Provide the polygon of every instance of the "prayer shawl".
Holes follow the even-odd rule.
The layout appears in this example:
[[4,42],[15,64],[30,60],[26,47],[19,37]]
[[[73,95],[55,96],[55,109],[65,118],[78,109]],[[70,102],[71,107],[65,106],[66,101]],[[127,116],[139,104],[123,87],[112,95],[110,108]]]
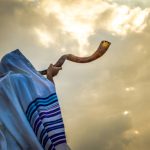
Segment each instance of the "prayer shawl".
[[35,69],[25,56],[18,50],[16,50],[9,53],[3,57],[0,63],[0,150],[47,150],[70,150],[66,143],[66,139],[62,117],[60,108],[54,84],[35,70]]

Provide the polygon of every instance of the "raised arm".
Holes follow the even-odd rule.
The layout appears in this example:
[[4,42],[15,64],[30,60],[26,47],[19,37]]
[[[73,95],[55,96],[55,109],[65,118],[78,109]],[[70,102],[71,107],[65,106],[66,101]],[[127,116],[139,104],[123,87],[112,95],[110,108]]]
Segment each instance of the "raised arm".
[[53,77],[57,75],[60,70],[62,70],[62,67],[57,67],[52,64],[50,64],[47,70],[47,74],[46,74],[48,79],[54,83]]

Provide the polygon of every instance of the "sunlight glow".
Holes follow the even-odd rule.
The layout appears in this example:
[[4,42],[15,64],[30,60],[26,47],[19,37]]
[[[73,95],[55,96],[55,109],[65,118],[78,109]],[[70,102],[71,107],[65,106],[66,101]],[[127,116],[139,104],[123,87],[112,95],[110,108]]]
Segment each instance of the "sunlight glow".
[[142,10],[140,7],[134,8],[132,9],[127,6],[123,6],[125,5],[118,7],[117,7],[115,12],[114,10],[114,16],[113,16],[111,25],[110,30],[112,30],[114,32],[114,36],[116,34],[124,36],[125,35],[130,31],[130,32],[133,31],[131,32],[136,32],[138,33],[143,31],[147,24],[146,25],[146,20],[148,16],[150,13],[150,9],[146,9]]
[[140,133],[138,132],[140,131],[136,130],[135,129],[134,134],[138,135]]
[[[139,33],[143,31],[147,25],[147,20],[149,13],[150,15],[150,11],[149,7],[144,9],[139,7],[131,8],[129,6],[125,5],[120,5],[116,3],[112,3],[101,1],[95,0],[91,1],[83,0],[76,2],[75,2],[68,6],[69,5],[63,5],[61,2],[57,1],[51,1],[45,0],[40,3],[41,7],[41,8],[47,17],[51,14],[55,15],[55,16],[58,20],[60,24],[60,27],[63,33],[69,33],[69,34],[72,38],[76,40],[79,46],[78,50],[79,54],[84,55],[88,53],[86,49],[89,44],[88,40],[90,36],[94,35],[96,31],[95,30],[96,27],[98,33],[98,31],[108,31],[113,35],[125,36],[129,33],[132,32]],[[100,37],[101,39],[101,34]]]
[[99,3],[95,0],[91,2],[92,1],[86,1],[82,0],[81,2],[80,0],[80,5],[73,4],[68,7],[66,6],[62,7],[62,6],[59,2],[53,1],[54,2],[49,1],[45,1],[45,3],[43,3],[43,7],[47,15],[51,14],[49,13],[53,13],[56,15],[60,22],[62,26],[61,26],[64,33],[68,33],[78,42],[79,46],[79,55],[83,55],[82,56],[87,54],[87,50],[85,50],[85,47],[89,45],[88,38],[92,35],[94,34],[94,30],[95,20],[98,16],[98,14],[106,10],[107,5],[108,4],[104,3],[105,7],[102,7],[101,2]]
[[131,87],[133,86],[130,87],[126,87],[125,90],[126,91],[128,92],[135,91],[135,87]]
[[38,38],[40,42],[44,47],[48,48],[50,43],[53,43],[53,40],[47,32],[42,30],[38,28],[34,28],[35,33],[36,33]]
[[124,116],[125,114],[125,116],[129,114],[129,111],[125,110],[123,113]]
[[67,52],[66,48],[63,47],[59,50],[62,52]]

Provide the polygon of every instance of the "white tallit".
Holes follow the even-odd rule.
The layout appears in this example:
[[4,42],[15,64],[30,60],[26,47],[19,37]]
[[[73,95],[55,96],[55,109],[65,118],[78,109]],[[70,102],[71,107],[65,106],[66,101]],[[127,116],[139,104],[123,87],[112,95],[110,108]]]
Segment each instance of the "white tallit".
[[66,143],[65,131],[60,109],[54,84],[50,81],[38,73],[32,65],[28,60],[18,49],[9,53],[3,57],[0,63],[0,150],[62,150],[68,150],[69,148]]

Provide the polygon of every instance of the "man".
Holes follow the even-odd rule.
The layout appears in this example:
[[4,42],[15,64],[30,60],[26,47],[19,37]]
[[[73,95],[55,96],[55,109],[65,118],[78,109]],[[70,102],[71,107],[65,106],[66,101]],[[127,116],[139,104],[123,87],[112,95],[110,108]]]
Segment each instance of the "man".
[[48,68],[47,73],[47,77],[50,81],[54,83],[53,77],[57,75],[60,70],[62,70],[62,67],[56,67],[52,64],[50,64],[50,66]]
[[62,68],[60,67],[56,67],[51,64],[48,68],[47,75],[47,79],[38,72],[35,69],[29,61],[19,50],[15,50],[8,54],[3,57],[0,63],[0,150],[62,150],[69,150],[66,139],[63,121],[61,114],[61,109],[60,109],[54,83],[53,77],[57,75]]

